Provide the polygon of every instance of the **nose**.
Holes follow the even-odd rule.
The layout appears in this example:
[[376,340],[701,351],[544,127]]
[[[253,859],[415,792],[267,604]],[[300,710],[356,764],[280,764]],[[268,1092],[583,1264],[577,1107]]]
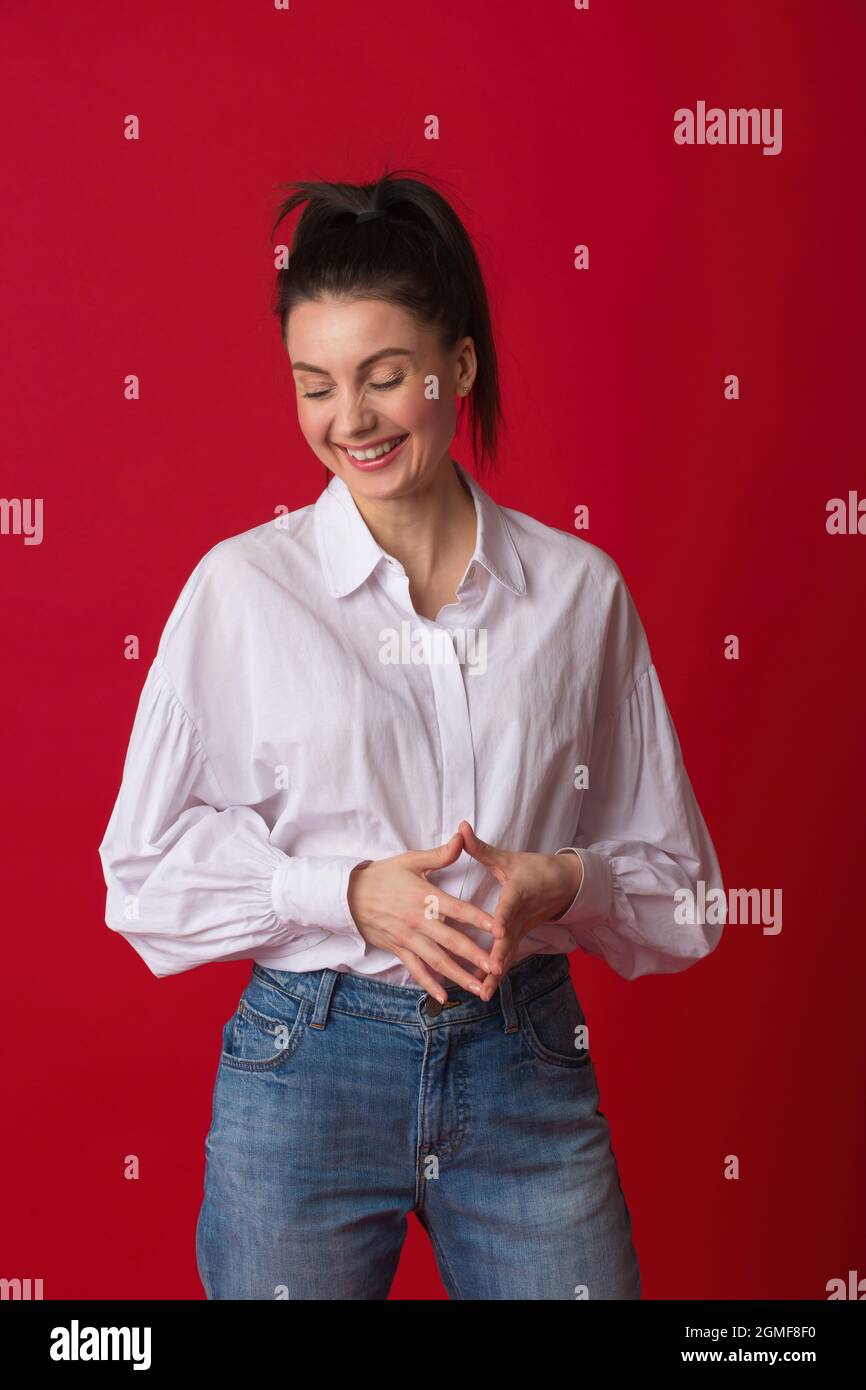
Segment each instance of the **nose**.
[[368,402],[363,404],[359,396],[347,392],[338,397],[338,406],[334,417],[333,436],[345,442],[357,436],[368,434],[375,425],[377,414]]

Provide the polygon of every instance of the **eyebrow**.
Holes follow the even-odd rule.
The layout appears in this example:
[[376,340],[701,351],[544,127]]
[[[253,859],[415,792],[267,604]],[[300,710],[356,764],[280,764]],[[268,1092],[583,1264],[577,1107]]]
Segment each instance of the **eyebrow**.
[[[409,349],[397,347],[386,347],[362,360],[358,365],[358,371],[361,371],[383,357],[398,355],[413,356]],[[292,371],[302,370],[325,375],[331,375],[326,369],[301,361],[291,362]]]

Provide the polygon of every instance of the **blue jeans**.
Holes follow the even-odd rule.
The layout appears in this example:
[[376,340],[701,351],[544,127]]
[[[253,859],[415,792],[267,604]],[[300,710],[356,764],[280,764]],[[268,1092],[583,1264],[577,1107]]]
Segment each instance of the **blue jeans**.
[[206,1148],[204,1196],[195,1233],[198,1269],[209,1299],[385,1300],[397,1267],[411,1210],[430,1235],[443,1282],[451,1299],[555,1300],[640,1298],[640,1278],[628,1212],[583,1028],[585,1018],[572,983],[566,954],[535,954],[513,967],[489,1002],[447,981],[449,1001],[444,1007],[418,987],[401,987],[326,969],[305,973],[266,969],[255,963],[234,1015],[225,1023]]

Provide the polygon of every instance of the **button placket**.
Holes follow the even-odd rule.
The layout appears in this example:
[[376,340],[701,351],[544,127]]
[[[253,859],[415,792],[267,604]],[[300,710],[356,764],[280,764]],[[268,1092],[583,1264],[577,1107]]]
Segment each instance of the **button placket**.
[[[442,842],[452,836],[463,818],[474,824],[475,812],[475,763],[468,703],[464,674],[456,653],[450,631],[439,626],[436,636],[437,645],[447,640],[454,660],[432,660],[429,667],[434,694],[442,757]],[[472,861],[464,850],[454,864],[436,871],[436,881],[453,896],[458,896]]]
[[[458,659],[449,625],[421,617],[414,608],[407,575],[387,567],[382,579],[393,601],[411,617],[413,623],[430,631],[432,654],[428,665],[433,693],[442,760],[442,791],[440,843],[445,843],[455,832],[460,821],[465,818],[474,825],[475,809],[475,763],[464,671]],[[473,861],[464,850],[454,864],[435,871],[434,890],[437,882],[448,893],[457,898]],[[442,660],[439,652],[444,641],[450,645],[452,659]],[[459,620],[458,606],[454,605],[454,612],[447,617]]]

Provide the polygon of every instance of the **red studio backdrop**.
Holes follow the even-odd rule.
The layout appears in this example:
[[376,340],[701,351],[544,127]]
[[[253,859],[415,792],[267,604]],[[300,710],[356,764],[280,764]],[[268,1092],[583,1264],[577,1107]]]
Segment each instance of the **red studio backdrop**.
[[[273,313],[274,245],[268,234],[284,182],[301,177],[369,181],[384,167],[419,169],[440,180],[475,238],[492,303],[508,427],[495,473],[480,476],[494,498],[568,532],[588,506],[586,537],[617,560],[635,598],[728,889],[782,891],[782,930],[729,923],[717,950],[684,974],[626,980],[580,950],[570,957],[575,985],[592,1021],[598,1082],[633,1220],[645,1298],[826,1299],[828,1280],[866,1274],[863,1210],[863,612],[866,541],[855,511],[866,495],[862,429],[864,290],[863,76],[866,10],[860,0],[730,0],[726,5],[550,0],[545,5],[352,3],[67,4],[4,6],[3,422],[3,498],[43,499],[42,538],[32,545],[6,521],[0,541],[3,593],[4,1064],[2,1071],[3,1278],[42,1278],[45,1298],[203,1299],[193,1248],[220,1035],[249,973],[249,961],[158,979],[103,919],[105,892],[97,850],[117,790],[139,692],[169,610],[198,559],[218,541],[316,499],[324,474],[298,430],[291,376]],[[782,111],[781,145],[677,143],[674,112],[700,105]],[[445,1299],[431,1247],[413,1218],[391,1298]],[[828,531],[828,504],[840,497],[856,520],[846,533]],[[141,399],[124,399],[126,374],[141,377]],[[471,468],[469,440],[458,435],[452,454]],[[123,658],[128,633],[140,637],[140,660]],[[140,1180],[123,1177],[128,1154],[139,1156]],[[128,115],[139,117],[140,139],[123,138]],[[725,1178],[727,1156],[739,1157],[740,1178]],[[724,656],[729,634],[739,637],[739,660]]]

